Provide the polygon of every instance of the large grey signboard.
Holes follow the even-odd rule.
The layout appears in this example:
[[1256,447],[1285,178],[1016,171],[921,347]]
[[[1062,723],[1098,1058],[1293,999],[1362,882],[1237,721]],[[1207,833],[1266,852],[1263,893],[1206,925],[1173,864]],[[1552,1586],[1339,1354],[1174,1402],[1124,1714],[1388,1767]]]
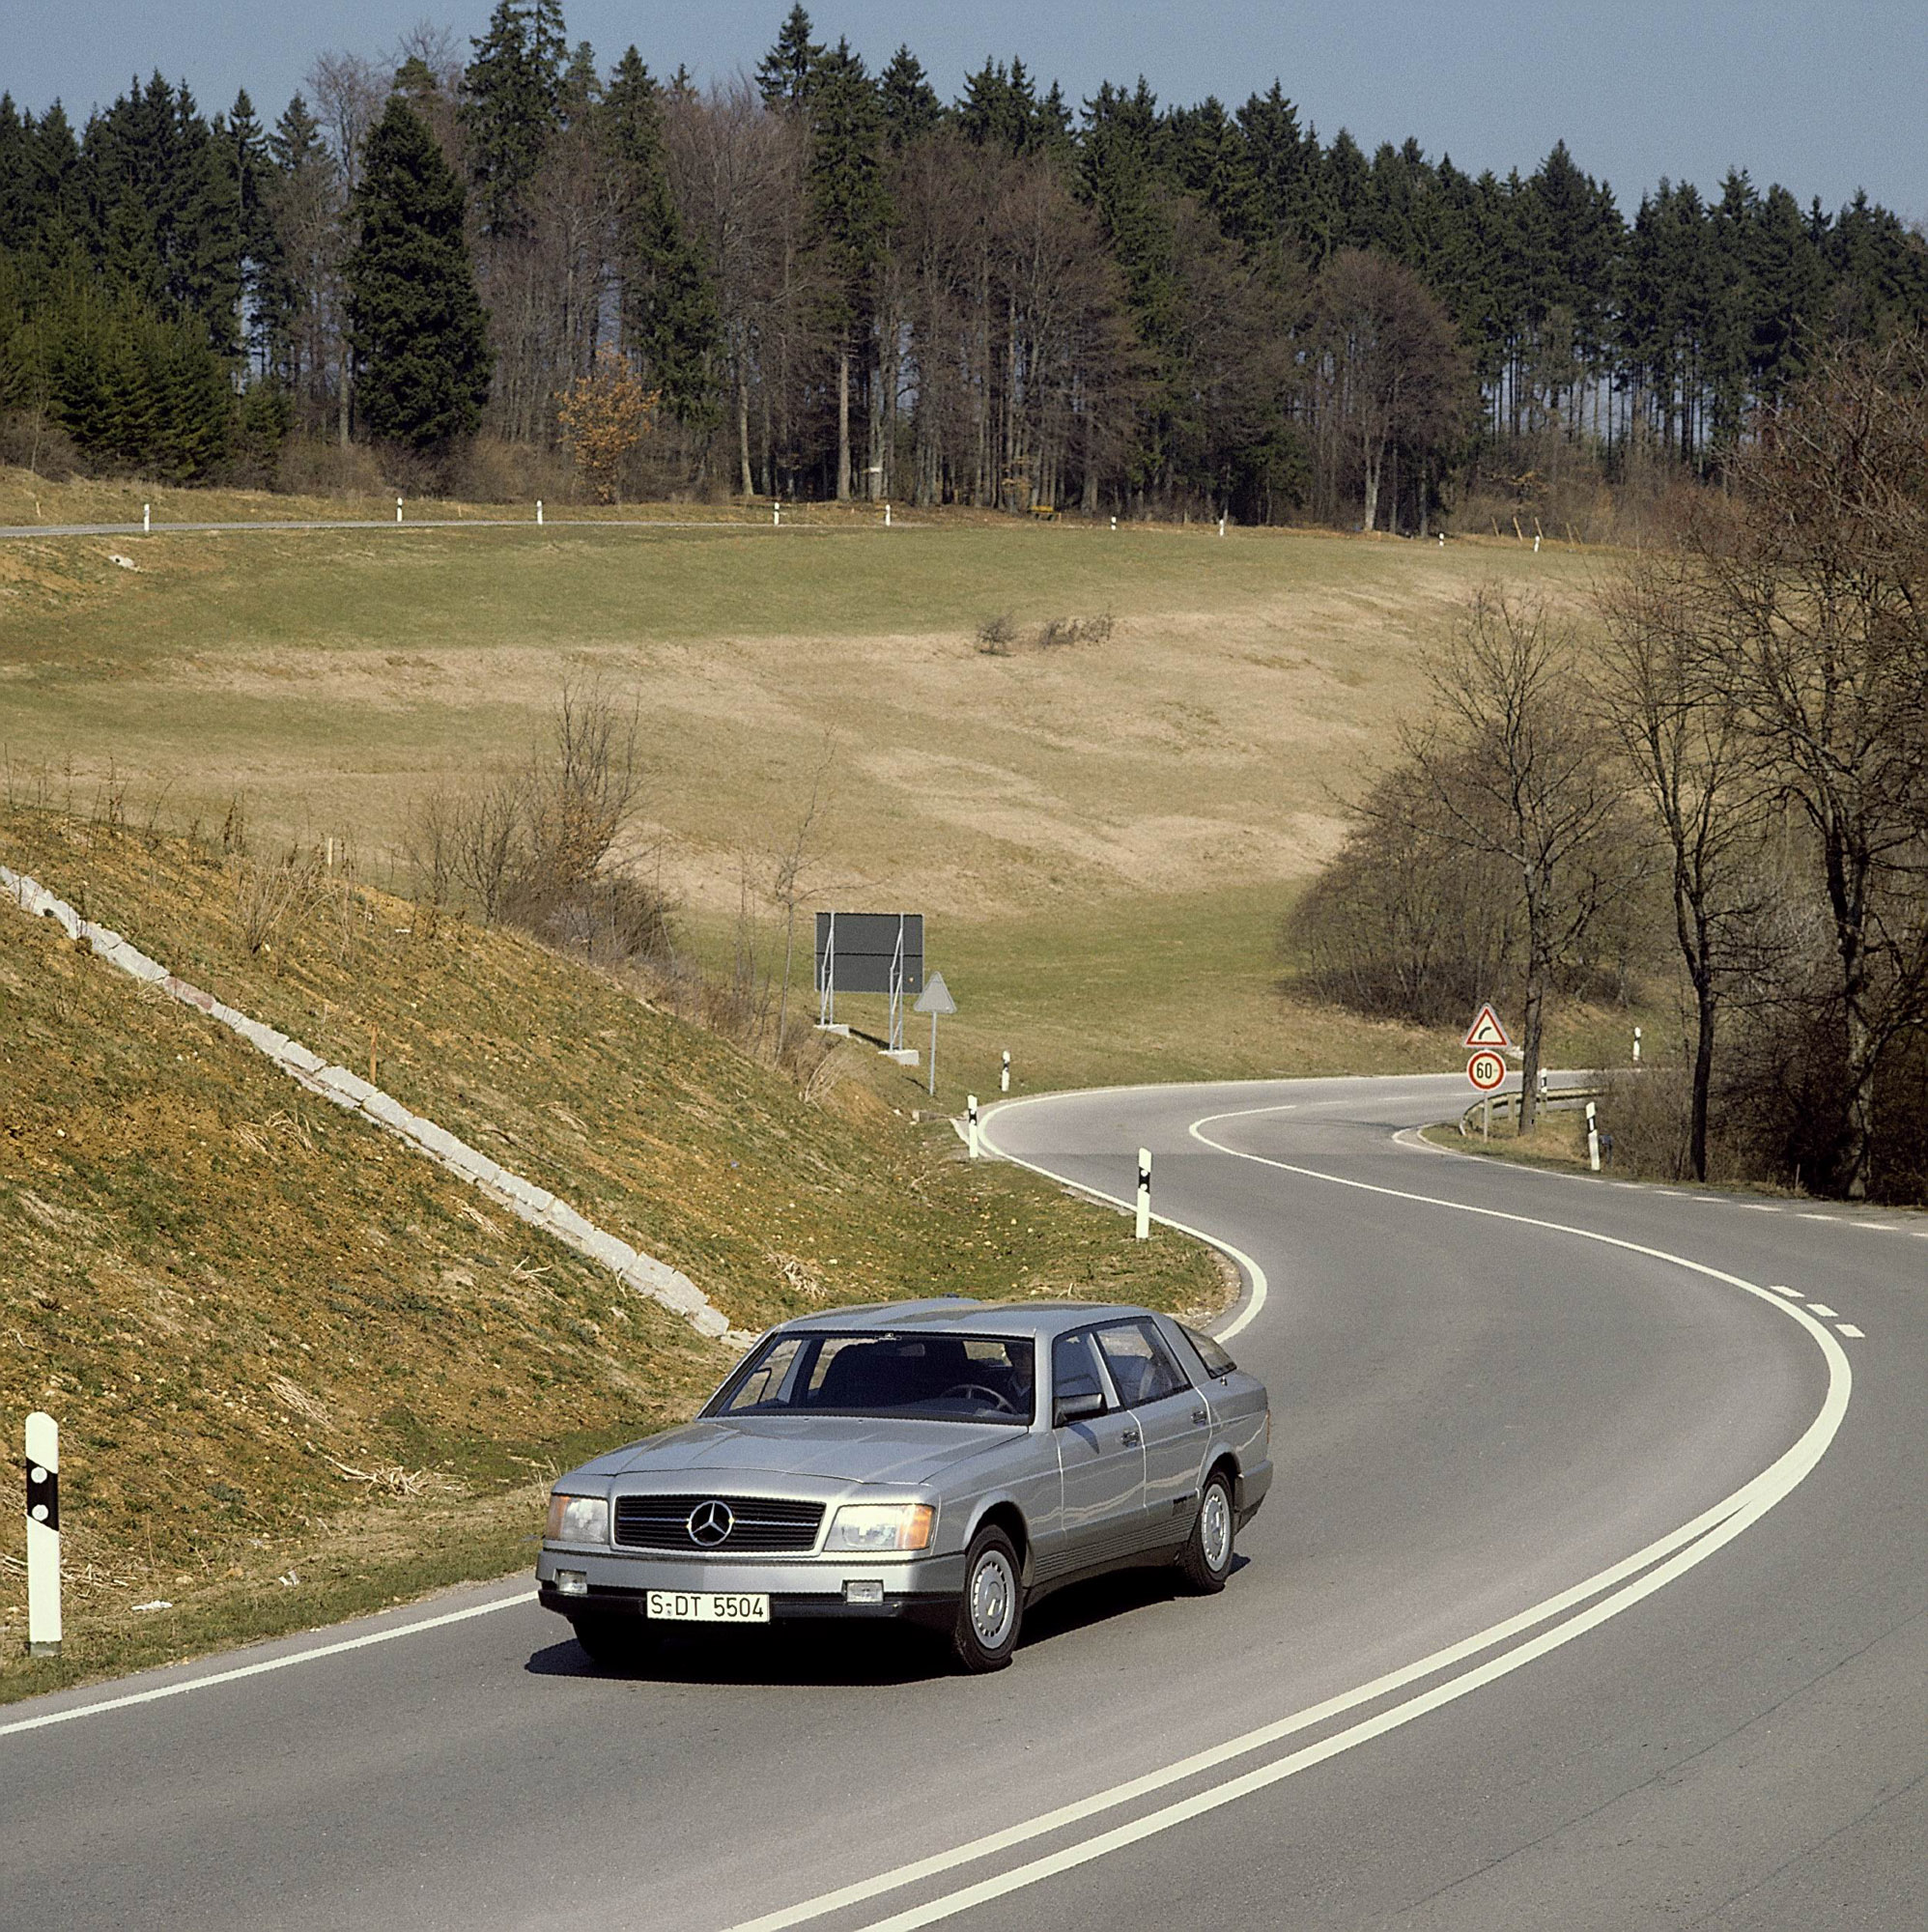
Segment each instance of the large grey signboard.
[[816,913],[815,985],[818,992],[896,994],[914,999],[923,988],[923,917],[920,914],[820,912]]

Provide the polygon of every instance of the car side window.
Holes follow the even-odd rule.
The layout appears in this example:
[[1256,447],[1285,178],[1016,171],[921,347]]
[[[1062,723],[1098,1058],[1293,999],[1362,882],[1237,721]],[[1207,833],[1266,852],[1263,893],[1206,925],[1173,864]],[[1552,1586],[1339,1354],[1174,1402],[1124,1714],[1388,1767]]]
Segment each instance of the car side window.
[[1058,1336],[1053,1345],[1053,1400],[1092,1395],[1107,1399],[1090,1330]]
[[1160,1400],[1190,1386],[1187,1379],[1149,1321],[1135,1321],[1105,1325],[1095,1333],[1123,1406],[1133,1407]]

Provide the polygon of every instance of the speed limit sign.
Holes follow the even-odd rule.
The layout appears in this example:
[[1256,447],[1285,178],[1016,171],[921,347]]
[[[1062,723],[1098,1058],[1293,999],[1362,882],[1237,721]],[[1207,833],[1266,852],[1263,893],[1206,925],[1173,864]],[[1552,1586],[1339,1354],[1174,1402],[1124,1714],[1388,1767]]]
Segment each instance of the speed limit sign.
[[1498,1052],[1481,1051],[1473,1054],[1467,1064],[1467,1076],[1470,1083],[1479,1092],[1489,1093],[1499,1088],[1506,1078],[1507,1068]]

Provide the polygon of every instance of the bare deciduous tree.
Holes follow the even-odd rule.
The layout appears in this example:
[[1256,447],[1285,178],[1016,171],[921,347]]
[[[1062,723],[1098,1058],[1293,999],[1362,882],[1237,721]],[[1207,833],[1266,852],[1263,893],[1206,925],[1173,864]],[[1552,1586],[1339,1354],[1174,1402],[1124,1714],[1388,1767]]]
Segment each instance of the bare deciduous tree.
[[1536,1118],[1546,1004],[1558,959],[1577,943],[1635,863],[1608,835],[1625,795],[1624,783],[1602,754],[1600,736],[1584,699],[1573,638],[1541,608],[1488,585],[1474,595],[1451,647],[1432,665],[1430,679],[1437,706],[1432,720],[1405,734],[1406,754],[1438,807],[1449,837],[1510,864],[1518,877],[1526,925],[1521,1130],[1530,1133]]

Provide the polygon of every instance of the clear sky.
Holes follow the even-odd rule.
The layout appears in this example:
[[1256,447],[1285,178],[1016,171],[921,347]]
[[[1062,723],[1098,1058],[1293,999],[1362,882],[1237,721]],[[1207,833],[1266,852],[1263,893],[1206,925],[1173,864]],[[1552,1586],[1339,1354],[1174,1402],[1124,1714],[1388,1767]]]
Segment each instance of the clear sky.
[[[948,99],[986,54],[1016,55],[1077,101],[1105,78],[1132,81],[1142,71],[1162,99],[1194,100],[1214,93],[1233,106],[1275,78],[1326,137],[1347,126],[1367,148],[1410,135],[1467,169],[1530,170],[1559,137],[1587,171],[1611,181],[1627,210],[1662,175],[1713,188],[1732,164],[1835,207],[1859,186],[1909,219],[1928,218],[1928,0],[1545,0],[1520,9],[1459,0],[1372,0],[1370,5],[1310,0],[822,0],[810,9],[820,37],[845,35],[875,68],[907,40]],[[75,122],[155,69],[187,82],[210,112],[245,87],[270,121],[325,48],[383,55],[416,19],[448,24],[465,38],[482,30],[490,0],[0,0],[0,85],[36,110],[60,97]],[[565,0],[571,39],[590,39],[604,64],[633,41],[659,73],[685,63],[704,81],[751,67],[772,39],[789,0],[702,0],[676,8],[638,0]]]

